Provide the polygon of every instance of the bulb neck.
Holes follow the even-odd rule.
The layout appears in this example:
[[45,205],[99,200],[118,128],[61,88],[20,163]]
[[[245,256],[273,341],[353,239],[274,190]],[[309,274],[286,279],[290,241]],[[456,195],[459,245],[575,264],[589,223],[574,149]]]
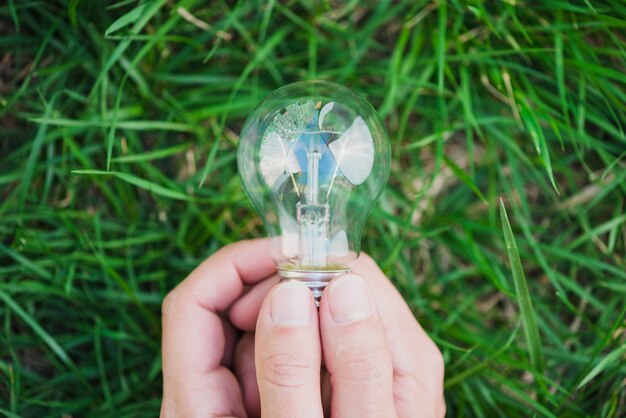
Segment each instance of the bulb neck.
[[319,308],[320,301],[326,285],[334,278],[340,275],[350,272],[349,268],[345,269],[329,270],[295,270],[278,268],[277,271],[282,281],[296,280],[306,285],[312,292],[315,299],[316,306]]

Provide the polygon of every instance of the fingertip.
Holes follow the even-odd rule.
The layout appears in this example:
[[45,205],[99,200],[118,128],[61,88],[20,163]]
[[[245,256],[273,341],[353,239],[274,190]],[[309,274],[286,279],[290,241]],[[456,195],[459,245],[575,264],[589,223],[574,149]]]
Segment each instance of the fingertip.
[[313,318],[313,311],[314,301],[312,293],[307,286],[297,281],[287,281],[280,284],[274,288],[270,296],[269,309],[270,316],[272,321],[275,326],[292,326],[297,327],[310,325]]
[[275,264],[271,256],[270,249],[270,240],[267,238],[258,238],[239,241],[225,246],[220,249],[209,259],[226,260],[230,260],[242,281],[247,284],[253,284],[271,275],[276,271]]
[[251,239],[246,239],[234,242],[226,245],[220,248],[216,253],[217,254],[229,255],[232,254],[238,254],[242,252],[256,251],[260,254],[270,254],[270,242],[269,238],[253,238]]
[[373,267],[379,270],[379,267],[375,260],[366,252],[362,251],[357,259],[353,262],[352,267],[352,271],[371,270]]
[[348,324],[369,319],[373,315],[377,315],[378,311],[375,299],[369,285],[365,279],[356,273],[351,272],[340,276],[332,280],[327,286],[320,302],[320,321],[322,316],[336,325]]

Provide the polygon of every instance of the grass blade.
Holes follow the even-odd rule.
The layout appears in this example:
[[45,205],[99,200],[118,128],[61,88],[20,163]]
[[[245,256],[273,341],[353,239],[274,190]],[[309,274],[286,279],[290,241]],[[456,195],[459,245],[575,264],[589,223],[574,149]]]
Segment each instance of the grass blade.
[[136,7],[120,17],[111,24],[106,30],[104,36],[107,37],[112,33],[117,31],[135,22],[145,13],[148,3],[142,3]]
[[475,183],[465,172],[462,168],[458,166],[455,162],[445,155],[443,157],[444,162],[462,182],[466,184],[482,201],[482,202],[486,204],[487,200]]
[[586,375],[577,387],[577,389],[580,389],[601,373],[607,368],[615,366],[614,362],[615,363],[619,361],[621,365],[625,360],[621,358],[626,352],[626,345],[622,345],[621,347],[613,351],[600,360],[596,366]]
[[166,148],[161,148],[139,154],[130,154],[112,158],[112,162],[119,163],[129,163],[151,161],[165,158],[184,152],[192,146],[189,144],[181,144]]
[[31,316],[25,311],[6,293],[0,289],[0,297],[13,312],[18,316],[34,331],[36,335],[40,337],[49,348],[58,356],[60,360],[70,368],[75,369],[74,364],[66,352],[48,332]]
[[534,146],[544,165],[546,172],[555,191],[559,193],[554,176],[550,158],[550,155],[543,130],[536,114],[530,105],[522,98],[519,102],[520,104],[519,109],[522,120],[526,129],[529,133],[533,141]]
[[536,315],[532,305],[532,301],[530,296],[526,279],[522,266],[518,248],[508,218],[503,200],[501,198],[500,203],[500,213],[505,243],[510,264],[516,292],[518,305],[520,309],[526,342],[528,347],[531,363],[536,371],[541,374],[544,368],[542,348],[540,336],[538,328]]
[[195,198],[180,191],[169,189],[165,187],[127,173],[113,171],[91,170],[73,170],[72,173],[86,175],[98,175],[102,176],[107,175],[111,175],[138,187],[158,195],[169,198],[178,200],[191,201],[195,200]]

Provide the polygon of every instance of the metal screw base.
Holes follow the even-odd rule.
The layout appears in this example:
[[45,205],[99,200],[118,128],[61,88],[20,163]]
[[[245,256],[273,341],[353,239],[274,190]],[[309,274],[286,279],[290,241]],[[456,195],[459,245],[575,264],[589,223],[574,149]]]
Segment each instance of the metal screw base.
[[319,308],[321,298],[326,286],[333,278],[350,271],[350,269],[322,271],[301,271],[286,269],[282,269],[278,268],[278,273],[283,281],[291,280],[296,280],[306,285],[312,292],[315,299],[315,305]]

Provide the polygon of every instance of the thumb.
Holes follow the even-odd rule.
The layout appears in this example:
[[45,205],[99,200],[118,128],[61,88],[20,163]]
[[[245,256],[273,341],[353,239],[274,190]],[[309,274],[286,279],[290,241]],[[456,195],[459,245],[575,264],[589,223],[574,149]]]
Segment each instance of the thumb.
[[303,284],[293,281],[279,283],[264,301],[259,314],[256,330],[255,351],[256,370],[261,402],[262,416],[275,418],[288,417],[310,417],[319,418],[323,416],[320,391],[321,349],[317,313],[311,291]]
[[331,410],[332,416],[343,417],[349,416],[360,417],[395,417],[393,386],[393,367],[383,328],[374,298],[366,282],[359,275],[347,274],[334,279],[327,287],[321,301],[319,316],[325,364],[331,375],[332,395]]

